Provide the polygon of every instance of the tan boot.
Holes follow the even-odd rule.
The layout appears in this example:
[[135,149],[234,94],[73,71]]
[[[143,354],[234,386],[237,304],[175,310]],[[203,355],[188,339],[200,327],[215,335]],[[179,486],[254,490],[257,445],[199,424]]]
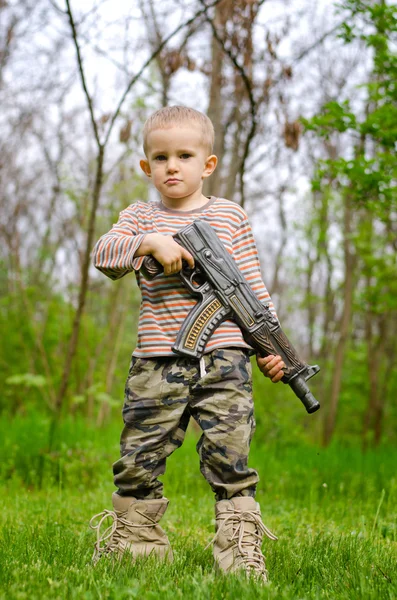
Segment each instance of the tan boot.
[[[105,510],[93,517],[90,522],[90,527],[98,532],[93,557],[94,565],[101,556],[111,554],[120,559],[126,550],[134,557],[141,555],[147,556],[153,554],[162,560],[167,560],[172,562],[173,558],[172,550],[165,532],[158,523],[167,509],[168,503],[167,498],[157,499],[139,500],[132,497],[123,497],[114,492],[112,498],[114,511]],[[114,520],[101,534],[100,529],[108,517]],[[95,519],[99,519],[98,523],[94,526]]]
[[235,497],[230,500],[224,500],[217,502],[215,507],[216,517],[216,534],[213,539],[214,545],[213,551],[216,565],[225,572],[234,572],[241,569],[247,573],[257,576],[264,582],[268,581],[265,560],[261,550],[263,535],[273,540],[277,540],[276,536],[266,528],[262,521],[259,504],[251,497]]

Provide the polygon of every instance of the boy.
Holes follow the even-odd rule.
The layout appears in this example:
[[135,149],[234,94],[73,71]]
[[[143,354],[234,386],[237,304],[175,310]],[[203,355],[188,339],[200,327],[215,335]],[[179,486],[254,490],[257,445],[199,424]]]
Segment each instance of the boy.
[[[175,355],[171,349],[182,323],[196,301],[178,278],[183,259],[193,268],[193,257],[173,240],[172,235],[195,219],[202,219],[211,224],[262,302],[270,302],[270,297],[262,280],[255,242],[245,213],[239,205],[225,199],[203,196],[202,191],[203,182],[216,168],[217,158],[212,152],[214,133],[212,123],[204,114],[189,108],[174,106],[160,109],[147,120],[143,130],[145,158],[140,161],[141,168],[153,182],[160,195],[160,202],[136,202],[121,212],[118,223],[98,241],[94,249],[94,265],[113,280],[134,271],[142,294],[136,347],[133,353],[126,385],[123,412],[124,427],[121,437],[121,458],[113,465],[114,481],[118,489],[112,496],[114,511],[105,511],[92,519],[91,527],[98,530],[93,560],[111,552],[120,557],[127,550],[134,556],[153,553],[161,559],[172,560],[172,549],[159,522],[169,503],[163,495],[163,484],[156,478],[164,473],[166,458],[181,445],[191,416],[197,421],[203,433],[197,445],[201,471],[215,493],[216,533],[213,550],[216,563],[226,573],[240,569],[268,580],[261,545],[264,532],[270,539],[277,539],[262,523],[259,507],[254,498],[258,476],[255,470],[247,467],[249,447],[254,428],[250,355],[254,350],[244,341],[240,328],[232,321],[223,322],[213,334],[200,361]],[[262,359],[257,355],[258,367],[275,383],[283,377],[281,358],[272,356]],[[139,273],[143,258],[150,254],[164,266],[164,273],[150,282]],[[114,523],[100,536],[101,525],[109,515]]]

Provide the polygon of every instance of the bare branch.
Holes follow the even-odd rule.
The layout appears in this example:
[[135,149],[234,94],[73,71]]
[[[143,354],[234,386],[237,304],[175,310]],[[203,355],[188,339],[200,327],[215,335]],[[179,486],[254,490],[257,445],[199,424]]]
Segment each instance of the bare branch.
[[108,131],[105,138],[104,147],[107,143],[113,128],[115,122],[120,112],[122,106],[128,94],[135,83],[140,77],[149,64],[151,63],[171,39],[182,29],[191,25],[197,18],[206,13],[207,10],[217,5],[222,0],[216,0],[209,5],[205,5],[204,1],[200,0],[204,6],[204,8],[198,11],[189,19],[180,25],[164,39],[154,52],[150,56],[135,76],[131,80],[123,94],[115,111],[109,125]]
[[254,99],[252,82],[245,70],[239,63],[236,56],[226,47],[225,42],[219,35],[213,20],[208,14],[208,9],[212,7],[206,7],[204,0],[200,0],[200,2],[204,7],[204,14],[207,21],[211,27],[214,36],[224,52],[229,58],[240,75],[245,85],[250,103],[251,126],[246,139],[242,158],[239,171],[240,179],[240,185],[241,205],[244,206],[245,200],[244,178],[245,166],[251,143],[255,135],[257,127],[257,120],[256,116],[257,112],[257,104]]
[[307,48],[306,48],[298,55],[292,60],[293,63],[297,63],[308,54],[320,45],[331,35],[340,28],[344,21],[342,21],[336,25],[330,30],[326,32],[317,40]]
[[68,17],[72,32],[72,35],[77,55],[77,58],[80,76],[85,95],[87,100],[90,116],[95,138],[99,149],[102,145],[99,136],[97,124],[95,119],[92,99],[88,90],[83,66],[79,43],[77,37],[77,33],[74,18],[72,13],[70,4],[69,0],[66,0],[67,12]]
[[253,91],[251,82],[243,67],[239,64],[237,58],[230,50],[226,48],[225,41],[221,39],[219,35],[215,25],[212,19],[207,12],[210,7],[206,7],[204,0],[200,0],[200,3],[205,7],[204,11],[205,17],[207,21],[210,25],[212,29],[214,37],[218,42],[227,56],[229,57],[236,69],[240,74],[245,84],[247,91],[251,107],[251,113],[254,119],[256,109],[256,104],[253,95]]
[[55,1],[52,0],[48,0],[51,5],[55,10],[57,12],[63,15],[67,15],[67,11],[64,10],[57,5]]

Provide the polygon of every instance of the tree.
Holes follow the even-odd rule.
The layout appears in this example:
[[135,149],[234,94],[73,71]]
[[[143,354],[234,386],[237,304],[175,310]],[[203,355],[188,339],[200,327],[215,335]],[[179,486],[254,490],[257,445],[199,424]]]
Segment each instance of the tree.
[[382,420],[386,399],[387,379],[390,374],[389,357],[390,345],[394,347],[396,314],[396,283],[392,275],[396,267],[395,243],[397,198],[396,189],[397,167],[394,154],[397,137],[397,92],[395,84],[397,72],[397,57],[392,48],[396,37],[396,8],[383,2],[371,3],[355,0],[347,0],[338,6],[345,18],[339,34],[347,45],[358,38],[372,54],[372,67],[369,79],[365,85],[366,99],[361,107],[353,108],[348,100],[327,102],[319,114],[304,123],[307,130],[314,131],[318,136],[328,139],[334,134],[348,134],[351,141],[344,154],[321,161],[313,185],[315,191],[333,195],[343,206],[343,222],[341,226],[343,239],[344,273],[341,314],[338,329],[339,335],[334,354],[334,369],[327,416],[324,423],[324,443],[328,445],[334,433],[342,381],[343,366],[346,359],[346,350],[352,334],[353,308],[360,314],[360,322],[364,323],[369,387],[368,407],[365,413],[363,437],[366,441],[369,428],[373,430],[374,443],[380,443],[382,428]]

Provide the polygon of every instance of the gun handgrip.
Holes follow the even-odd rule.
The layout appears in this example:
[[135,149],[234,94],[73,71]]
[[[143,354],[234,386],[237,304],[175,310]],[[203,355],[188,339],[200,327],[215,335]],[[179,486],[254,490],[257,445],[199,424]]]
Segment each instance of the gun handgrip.
[[145,278],[151,280],[159,274],[163,272],[163,266],[151,255],[147,255],[144,259],[141,266],[140,270],[144,273]]

